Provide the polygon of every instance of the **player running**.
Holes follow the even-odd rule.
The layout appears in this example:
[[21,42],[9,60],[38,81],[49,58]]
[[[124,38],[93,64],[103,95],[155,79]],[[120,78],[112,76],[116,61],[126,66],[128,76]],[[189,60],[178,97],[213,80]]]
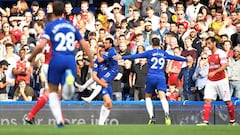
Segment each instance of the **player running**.
[[153,105],[151,100],[152,94],[156,89],[162,105],[165,115],[165,124],[167,125],[171,125],[171,120],[169,114],[169,105],[165,95],[167,88],[165,76],[164,69],[166,62],[167,59],[182,61],[187,61],[187,59],[181,57],[170,55],[164,51],[160,49],[160,42],[159,38],[153,38],[152,41],[152,45],[153,49],[144,52],[139,54],[123,56],[119,55],[115,58],[118,59],[130,59],[143,58],[147,58],[148,66],[149,67],[148,72],[146,84],[145,98],[146,104],[146,108],[149,115],[150,120],[149,120],[148,124],[155,124],[155,120],[153,112]]
[[[79,41],[82,47],[88,56],[90,61],[90,66],[93,67],[93,63],[92,56],[89,49],[90,48],[87,43],[82,37],[78,30],[69,22],[62,17],[64,13],[64,3],[60,1],[53,1],[53,22],[47,24],[44,30],[44,33],[41,38],[39,43],[28,60],[29,60],[31,63],[38,53],[42,52],[42,50],[48,43],[50,41],[52,48],[52,57],[49,64],[48,75],[49,95],[49,105],[52,112],[56,120],[57,127],[63,127],[64,121],[62,117],[62,113],[58,93],[58,84],[64,85],[66,79],[66,84],[73,86],[74,81],[74,77],[76,76],[76,71],[75,52],[74,54],[75,46],[75,41]],[[72,73],[65,77],[65,73],[68,69]]]

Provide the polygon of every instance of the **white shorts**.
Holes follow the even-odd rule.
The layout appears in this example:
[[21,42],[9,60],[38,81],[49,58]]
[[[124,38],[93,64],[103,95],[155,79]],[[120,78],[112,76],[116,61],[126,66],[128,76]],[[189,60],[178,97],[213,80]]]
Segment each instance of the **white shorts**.
[[224,101],[228,101],[231,100],[229,85],[229,82],[227,78],[217,81],[212,81],[208,80],[206,84],[206,86],[204,92],[204,99],[209,99],[216,100],[218,94],[220,96],[218,97]]
[[48,78],[47,80],[48,72],[49,64],[43,64],[41,70],[41,71],[45,78],[46,79],[45,84],[45,88],[48,89],[49,88],[48,83]]

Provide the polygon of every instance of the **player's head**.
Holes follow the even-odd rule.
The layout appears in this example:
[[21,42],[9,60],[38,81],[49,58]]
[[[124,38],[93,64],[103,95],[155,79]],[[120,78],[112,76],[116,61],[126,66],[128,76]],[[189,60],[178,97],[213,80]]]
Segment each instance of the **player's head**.
[[114,47],[114,42],[112,38],[108,37],[105,39],[104,45],[105,43],[105,49],[107,49],[111,47]]
[[160,42],[159,38],[155,37],[153,38],[152,39],[152,46],[160,46]]
[[214,37],[211,36],[206,39],[206,44],[211,51],[213,49],[216,48],[217,44],[217,39]]
[[61,1],[57,1],[59,0],[53,2],[53,14],[56,16],[62,16],[63,15],[65,10],[64,5],[65,4]]

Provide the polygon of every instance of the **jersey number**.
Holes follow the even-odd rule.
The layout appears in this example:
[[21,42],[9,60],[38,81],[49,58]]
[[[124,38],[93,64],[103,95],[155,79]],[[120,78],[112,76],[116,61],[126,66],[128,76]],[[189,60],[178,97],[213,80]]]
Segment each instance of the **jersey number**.
[[151,60],[152,63],[153,61],[153,65],[150,67],[153,69],[163,69],[165,64],[165,60],[166,59],[162,58],[153,57]]
[[54,38],[55,41],[60,43],[58,45],[56,48],[56,51],[68,51],[66,50],[73,51],[75,48],[74,44],[75,38],[74,34],[73,32],[69,32],[65,34],[63,33],[57,33]]

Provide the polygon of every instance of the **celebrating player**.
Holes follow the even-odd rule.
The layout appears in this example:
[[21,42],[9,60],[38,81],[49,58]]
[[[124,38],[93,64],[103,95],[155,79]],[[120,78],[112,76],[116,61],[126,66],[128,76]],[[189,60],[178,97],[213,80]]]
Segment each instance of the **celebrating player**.
[[156,120],[154,118],[153,109],[153,105],[151,99],[153,91],[157,90],[157,94],[159,95],[162,105],[165,115],[165,124],[167,125],[171,125],[171,120],[169,114],[169,105],[165,94],[167,89],[165,76],[164,72],[164,68],[166,60],[167,59],[169,59],[181,61],[187,61],[187,59],[181,57],[170,55],[164,51],[160,49],[160,44],[159,38],[153,38],[152,41],[152,45],[153,49],[144,52],[139,54],[123,56],[118,55],[115,59],[128,59],[143,58],[147,58],[148,65],[149,69],[148,70],[148,74],[146,84],[146,89],[145,96],[146,106],[150,119],[148,123],[149,124],[154,124]]

